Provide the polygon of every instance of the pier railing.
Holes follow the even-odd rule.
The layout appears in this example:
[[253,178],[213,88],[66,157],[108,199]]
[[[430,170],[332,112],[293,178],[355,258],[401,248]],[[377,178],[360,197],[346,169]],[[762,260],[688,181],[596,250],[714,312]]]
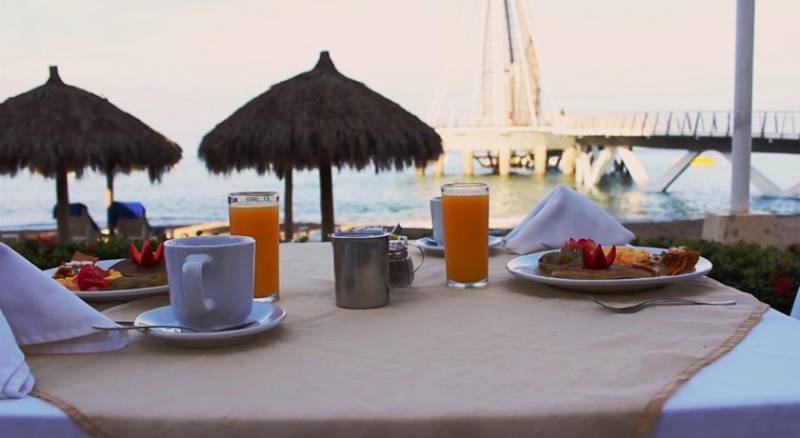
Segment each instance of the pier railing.
[[[602,116],[556,116],[553,121],[552,131],[557,134],[576,136],[624,136],[651,137],[658,136],[681,137],[731,137],[733,130],[732,112],[718,111],[663,111],[661,112],[643,112],[631,114]],[[753,113],[752,126],[752,138],[800,140],[800,112],[792,111],[764,111]]]

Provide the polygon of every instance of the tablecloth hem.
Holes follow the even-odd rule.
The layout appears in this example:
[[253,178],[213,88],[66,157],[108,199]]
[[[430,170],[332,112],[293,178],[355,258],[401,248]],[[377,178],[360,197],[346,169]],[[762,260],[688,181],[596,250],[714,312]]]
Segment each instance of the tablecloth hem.
[[108,438],[110,435],[95,424],[82,412],[69,403],[38,389],[34,389],[30,395],[49,403],[57,407],[65,413],[76,425],[90,436],[94,438]]
[[679,386],[687,381],[703,368],[718,359],[738,345],[744,338],[761,320],[764,314],[770,307],[766,303],[761,303],[736,330],[723,344],[709,354],[692,364],[681,372],[677,377],[668,383],[653,397],[645,408],[644,412],[635,430],[634,436],[641,438],[648,438],[661,414],[663,407],[668,399]]

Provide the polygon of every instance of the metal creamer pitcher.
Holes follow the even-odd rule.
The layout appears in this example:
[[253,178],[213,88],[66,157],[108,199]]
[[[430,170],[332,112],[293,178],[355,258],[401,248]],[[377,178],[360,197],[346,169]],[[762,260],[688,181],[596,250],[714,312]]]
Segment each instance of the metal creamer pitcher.
[[330,235],[333,247],[336,303],[339,307],[355,309],[366,309],[384,306],[388,303],[390,290],[389,273],[389,233],[379,229],[364,229],[355,231],[334,233]]

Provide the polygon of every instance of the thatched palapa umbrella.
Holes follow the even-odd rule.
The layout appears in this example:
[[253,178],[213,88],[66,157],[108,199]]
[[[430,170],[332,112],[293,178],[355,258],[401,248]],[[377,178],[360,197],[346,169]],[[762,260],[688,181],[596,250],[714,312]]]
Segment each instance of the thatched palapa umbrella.
[[375,92],[360,82],[347,78],[336,69],[327,51],[323,51],[315,67],[311,70],[274,85],[267,91],[251,100],[205,135],[199,149],[199,154],[211,172],[222,173],[253,167],[260,173],[272,171],[285,180],[286,187],[284,224],[287,234],[291,234],[291,169],[319,169],[323,238],[333,231],[334,223],[331,167],[349,166],[360,170],[373,163],[376,171],[423,164],[438,157],[442,152],[441,139],[432,128],[397,104]]
[[74,172],[80,174],[87,168],[106,173],[109,193],[109,206],[113,196],[113,175],[117,172],[127,173],[133,170],[147,170],[152,181],[158,180],[162,173],[179,161],[182,153],[180,147],[133,116],[121,110],[103,98],[79,88],[65,84],[59,76],[57,67],[51,65],[49,78],[45,84],[20,95],[8,99],[0,105],[0,172],[13,174],[24,168],[56,179],[58,236],[61,241],[69,241],[67,173]]

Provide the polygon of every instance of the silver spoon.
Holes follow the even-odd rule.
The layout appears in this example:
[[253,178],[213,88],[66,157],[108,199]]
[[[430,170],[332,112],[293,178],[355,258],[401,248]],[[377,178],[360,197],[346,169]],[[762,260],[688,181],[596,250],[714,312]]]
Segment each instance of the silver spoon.
[[638,312],[647,307],[657,305],[706,305],[725,306],[736,305],[736,301],[731,300],[713,301],[702,301],[689,299],[675,298],[664,298],[648,300],[634,305],[620,307],[612,306],[601,301],[590,295],[585,295],[585,297],[604,308],[614,313],[625,314],[629,314]]
[[203,332],[207,333],[220,332],[240,329],[252,326],[258,322],[253,320],[243,323],[208,331],[204,331],[180,325],[156,325],[134,326],[132,321],[113,321],[121,326],[115,327],[110,327],[92,326],[93,329],[105,331],[139,330],[144,330],[157,328],[166,329],[179,329],[199,333]]

